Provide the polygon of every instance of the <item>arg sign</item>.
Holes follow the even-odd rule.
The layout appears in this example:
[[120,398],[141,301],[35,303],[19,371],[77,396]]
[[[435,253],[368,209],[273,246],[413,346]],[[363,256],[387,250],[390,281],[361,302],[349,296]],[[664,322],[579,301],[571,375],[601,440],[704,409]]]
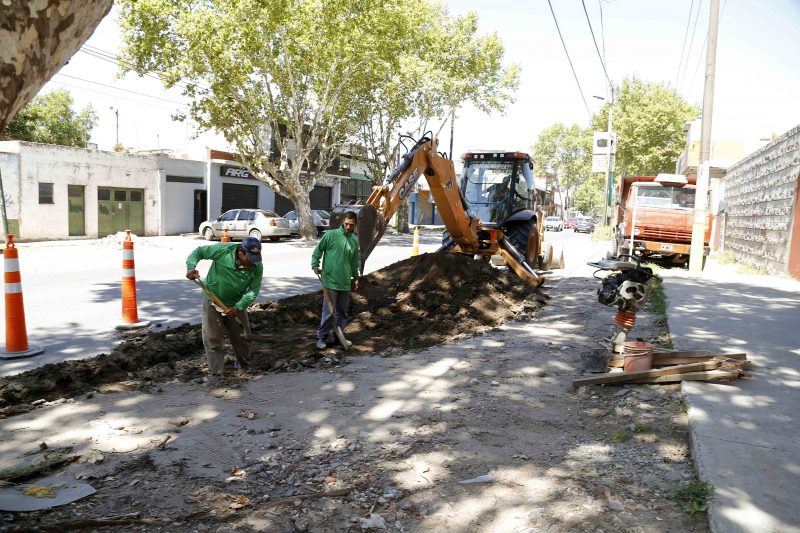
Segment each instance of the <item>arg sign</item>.
[[[593,142],[592,168],[592,172],[600,172],[604,173],[609,170],[614,171],[616,148],[616,133],[612,132],[595,132]],[[610,168],[608,157],[611,156]]]
[[245,178],[252,178],[251,173],[247,170],[243,168],[226,165],[222,165],[220,168],[220,176],[224,177]]

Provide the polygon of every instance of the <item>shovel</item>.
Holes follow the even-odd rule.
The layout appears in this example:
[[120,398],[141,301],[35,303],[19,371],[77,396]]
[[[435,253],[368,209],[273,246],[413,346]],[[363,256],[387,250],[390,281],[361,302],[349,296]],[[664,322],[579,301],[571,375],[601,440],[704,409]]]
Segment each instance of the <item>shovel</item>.
[[334,328],[335,334],[341,345],[345,351],[349,351],[349,343],[346,339],[342,330],[336,323],[335,307],[333,305],[327,289],[320,275],[316,274],[322,287],[324,297],[331,312],[334,324]]
[[[231,309],[219,299],[213,292],[209,290],[201,280],[197,279],[193,279],[194,282],[211,298],[215,305],[221,309],[225,314]],[[233,318],[241,329],[241,338],[246,342],[252,342],[253,340],[247,333],[242,322],[239,317],[234,315]]]

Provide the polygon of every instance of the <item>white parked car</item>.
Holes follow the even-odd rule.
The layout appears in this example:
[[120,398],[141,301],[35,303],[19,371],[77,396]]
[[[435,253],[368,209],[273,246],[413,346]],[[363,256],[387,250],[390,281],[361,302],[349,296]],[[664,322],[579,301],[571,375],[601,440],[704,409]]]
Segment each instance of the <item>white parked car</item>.
[[223,235],[226,228],[228,232],[228,236],[232,239],[241,239],[247,236],[251,236],[261,240],[265,237],[272,241],[276,241],[283,237],[288,238],[291,233],[289,221],[272,211],[253,209],[233,209],[224,213],[216,219],[203,222],[199,228],[199,233],[207,240],[213,240],[220,239]]
[[[323,210],[312,210],[313,220],[314,218],[314,224],[317,230],[317,236],[321,236],[324,232],[328,230],[330,226],[330,212]],[[290,211],[283,216],[289,221],[291,232],[293,235],[297,235],[299,231],[299,222],[298,217],[295,211]]]
[[558,231],[563,231],[564,227],[564,223],[561,217],[555,216],[547,216],[544,221],[544,226],[545,230]]

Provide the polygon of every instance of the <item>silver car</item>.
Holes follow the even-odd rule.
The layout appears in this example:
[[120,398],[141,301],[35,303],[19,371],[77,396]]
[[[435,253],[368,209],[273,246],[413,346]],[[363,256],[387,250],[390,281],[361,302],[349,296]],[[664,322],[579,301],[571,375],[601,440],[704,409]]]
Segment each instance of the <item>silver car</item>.
[[[323,210],[312,210],[313,220],[314,218],[314,224],[317,230],[317,235],[320,236],[330,228],[330,212]],[[292,234],[297,235],[299,232],[299,222],[298,217],[295,211],[290,211],[283,216],[289,221],[291,232]]]
[[232,239],[242,239],[247,236],[251,236],[261,240],[265,237],[272,241],[276,241],[283,237],[288,238],[291,233],[289,221],[272,211],[253,209],[233,209],[224,213],[216,219],[203,222],[199,227],[199,233],[207,240],[213,240],[220,239],[223,235],[226,228],[228,232],[228,236]]

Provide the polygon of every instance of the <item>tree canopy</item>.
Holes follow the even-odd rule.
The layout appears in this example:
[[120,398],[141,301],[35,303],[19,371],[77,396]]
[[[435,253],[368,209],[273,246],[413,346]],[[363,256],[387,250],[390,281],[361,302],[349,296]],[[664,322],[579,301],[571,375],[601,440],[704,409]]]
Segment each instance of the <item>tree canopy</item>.
[[[686,123],[696,118],[700,112],[700,108],[690,104],[673,89],[661,83],[650,83],[632,78],[626,80],[616,89],[613,114],[613,129],[617,134],[616,173],[624,175],[653,175],[663,172],[674,172],[677,159],[684,148],[686,139],[684,128]],[[592,131],[606,131],[609,110],[607,104],[601,111],[594,115],[592,122]]]
[[[634,78],[625,80],[615,91],[615,100],[613,106],[613,129],[617,136],[616,175],[653,175],[663,172],[673,172],[678,158],[685,145],[684,125],[699,115],[699,108],[686,102],[676,91],[660,83],[649,83]],[[558,190],[575,188],[573,205],[583,212],[589,213],[603,204],[605,179],[601,173],[591,173],[591,149],[593,132],[607,130],[609,104],[592,117],[590,125],[585,129],[577,125],[554,124],[542,131],[533,147],[536,171],[540,173],[553,173]]]
[[97,115],[90,104],[77,114],[73,109],[74,102],[68,90],[58,90],[35,96],[30,103],[23,107],[6,127],[3,134],[10,139],[41,143],[80,147],[86,147],[93,129],[97,121]]
[[[356,139],[359,129],[381,104],[402,106],[428,94],[422,87],[446,69],[427,70],[421,66],[429,49],[452,50],[448,57],[442,52],[435,58],[442,66],[470,60],[441,27],[443,11],[432,3],[403,0],[273,0],[210,0],[200,3],[183,0],[120,0],[123,33],[123,66],[140,74],[156,72],[169,88],[180,84],[191,103],[187,112],[202,130],[217,130],[227,138],[251,172],[276,192],[291,199],[301,219],[301,235],[311,236],[314,232],[307,195],[345,144]],[[464,84],[452,79],[450,83],[435,85],[458,101],[464,101]],[[413,71],[421,75],[399,79],[398,74]],[[400,109],[397,114],[407,116],[407,110]],[[429,33],[439,24],[439,33]],[[387,92],[392,98],[378,98]],[[497,47],[486,42],[482,47]]]

